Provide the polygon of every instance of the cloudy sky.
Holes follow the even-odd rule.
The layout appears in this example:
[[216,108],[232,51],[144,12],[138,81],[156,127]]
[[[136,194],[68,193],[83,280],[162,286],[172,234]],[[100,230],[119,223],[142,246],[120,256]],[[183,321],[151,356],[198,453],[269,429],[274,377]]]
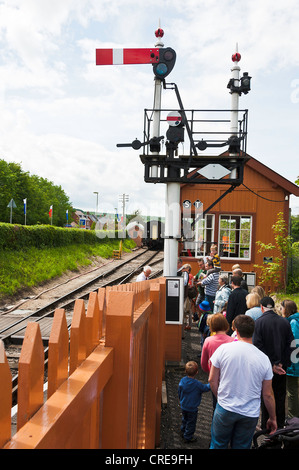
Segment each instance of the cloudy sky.
[[[164,31],[163,43],[177,52],[176,66],[167,80],[177,83],[185,109],[230,109],[231,97],[226,85],[231,77],[232,55],[237,44],[242,57],[240,64],[241,74],[246,70],[252,78],[252,91],[240,98],[240,108],[249,110],[247,152],[292,182],[299,176],[298,150],[299,76],[299,0],[237,0],[151,0],[137,3],[133,0],[0,0],[0,157],[7,161],[20,163],[24,171],[44,177],[63,187],[75,207],[85,210],[96,210],[96,192],[100,193],[98,211],[113,211],[119,204],[119,196],[126,193],[129,197],[128,211],[139,209],[145,215],[164,215],[165,185],[144,183],[144,167],[139,158],[139,152],[129,148],[116,148],[117,143],[133,141],[136,137],[142,140],[144,109],[153,107],[154,78],[151,65],[95,66],[95,49],[100,48],[153,47],[156,42],[155,31],[160,24]],[[168,90],[162,94],[162,107],[178,108],[174,93]],[[295,214],[299,212],[299,197],[291,202]]]

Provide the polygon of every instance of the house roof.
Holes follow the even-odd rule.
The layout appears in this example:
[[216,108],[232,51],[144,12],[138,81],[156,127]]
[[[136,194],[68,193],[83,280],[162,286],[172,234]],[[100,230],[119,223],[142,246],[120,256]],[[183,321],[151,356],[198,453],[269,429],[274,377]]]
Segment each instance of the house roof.
[[[286,193],[295,195],[295,196],[299,197],[299,186],[291,182],[267,166],[248,154],[242,154],[247,156],[245,157],[249,157],[245,163],[245,167],[247,166],[251,168],[264,176],[275,184],[281,187]],[[227,151],[219,155],[221,157],[228,155]],[[190,173],[196,172],[196,168],[195,170]],[[181,186],[183,186],[188,183],[186,183]]]
[[276,184],[284,189],[287,193],[292,194],[298,197],[299,195],[299,186],[291,182],[262,163],[254,158],[250,156],[249,160],[247,161],[245,165],[251,168],[260,173],[267,178],[272,181]]

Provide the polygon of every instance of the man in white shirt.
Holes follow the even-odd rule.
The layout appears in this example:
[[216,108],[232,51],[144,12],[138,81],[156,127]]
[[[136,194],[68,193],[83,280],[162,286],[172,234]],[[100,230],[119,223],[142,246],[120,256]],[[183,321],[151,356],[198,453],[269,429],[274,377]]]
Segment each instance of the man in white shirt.
[[209,377],[209,382],[213,393],[217,398],[217,405],[214,413],[211,430],[211,449],[227,449],[230,442],[231,449],[250,449],[252,438],[254,434],[260,413],[261,394],[266,405],[269,415],[267,427],[272,434],[277,428],[275,409],[275,402],[272,387],[273,370],[269,358],[251,343],[254,330],[254,322],[251,317],[244,315],[238,315],[234,320],[234,326],[239,340],[221,345],[213,354],[210,359],[212,364]]
[[136,281],[136,282],[145,281],[143,280],[148,280],[151,273],[151,269],[150,266],[146,266],[142,269],[144,270],[137,276]]

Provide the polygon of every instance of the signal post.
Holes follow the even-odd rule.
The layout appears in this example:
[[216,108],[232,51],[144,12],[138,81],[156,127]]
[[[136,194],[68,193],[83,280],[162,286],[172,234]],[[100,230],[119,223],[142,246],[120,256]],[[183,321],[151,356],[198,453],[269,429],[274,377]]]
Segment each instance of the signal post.
[[[239,97],[250,90],[250,78],[246,72],[240,80],[239,75],[240,68],[238,64],[241,58],[238,50],[232,57],[234,64],[232,69],[233,75],[227,86],[232,94],[232,108],[230,114],[230,138],[226,128],[217,132],[219,138],[211,140],[199,140],[198,134],[202,135],[204,123],[213,122],[228,122],[224,119],[200,120],[194,118],[195,114],[201,110],[185,110],[176,83],[166,83],[165,79],[170,73],[175,65],[176,55],[175,51],[169,47],[165,48],[162,39],[164,33],[162,29],[158,28],[155,33],[158,40],[154,48],[132,49],[96,49],[96,65],[152,64],[155,79],[154,92],[154,109],[145,111],[143,142],[137,139],[130,143],[117,144],[117,147],[131,147],[137,151],[142,148],[143,152],[140,156],[141,161],[144,165],[144,181],[150,183],[166,183],[165,202],[164,267],[164,277],[172,283],[172,296],[175,297],[175,279],[177,275],[178,241],[182,239],[181,226],[180,190],[181,184],[221,184],[229,186],[211,205],[203,210],[203,204],[198,200],[199,207],[195,206],[195,218],[193,226],[198,218],[202,218],[223,198],[243,182],[243,172],[245,163],[248,158],[246,152],[247,130],[247,110],[239,110]],[[161,155],[161,142],[164,138],[161,134],[161,105],[162,85],[165,90],[170,89],[175,91],[178,103],[178,107],[169,113],[166,120],[169,125],[166,135],[165,154]],[[186,130],[190,143],[190,154],[178,156],[178,144],[184,141],[184,134]],[[183,313],[179,311],[179,316],[167,322],[167,304],[166,306],[166,323],[173,323],[168,327],[181,326],[176,331],[181,331]],[[227,147],[227,152],[214,156],[203,153],[211,147]],[[200,122],[201,128],[199,133],[195,131],[196,122]],[[178,334],[176,339],[180,342],[182,334]],[[191,117],[187,117],[187,111],[191,111]],[[211,134],[210,129],[205,130],[207,135]],[[173,316],[173,307],[169,315]],[[175,299],[170,299],[173,304]]]
[[[176,55],[175,51],[169,47],[165,49],[162,40],[164,33],[162,29],[158,28],[155,33],[158,40],[154,48],[118,49],[96,49],[96,65],[117,65],[140,64],[152,64],[155,77],[154,94],[154,104],[151,134],[147,143],[142,145],[140,141],[135,141],[131,144],[118,144],[118,147],[132,146],[136,150],[149,143],[152,161],[150,171],[150,178],[155,181],[159,179],[159,172],[158,159],[161,148],[160,141],[164,138],[160,134],[161,99],[163,83],[175,65]],[[177,275],[178,240],[180,236],[180,182],[170,182],[166,185],[165,208],[164,274],[164,276]],[[179,169],[171,176],[179,178]]]

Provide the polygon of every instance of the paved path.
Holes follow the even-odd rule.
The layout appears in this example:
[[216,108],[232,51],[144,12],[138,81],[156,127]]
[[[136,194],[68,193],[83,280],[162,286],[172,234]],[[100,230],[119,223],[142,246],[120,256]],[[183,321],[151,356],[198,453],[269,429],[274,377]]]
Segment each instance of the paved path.
[[181,378],[185,375],[184,364],[190,360],[196,361],[199,365],[199,372],[196,378],[204,383],[208,383],[208,374],[203,371],[200,367],[200,357],[197,357],[201,350],[200,343],[200,335],[196,326],[192,326],[192,330],[185,330],[185,337],[182,341],[182,362],[179,364],[166,364],[165,378],[167,393],[167,405],[163,406],[161,421],[161,434],[160,449],[209,449],[210,437],[210,432],[213,409],[211,392],[204,393],[199,407],[197,423],[195,435],[197,442],[190,444],[186,444],[180,434],[181,415],[178,397],[178,385]]

